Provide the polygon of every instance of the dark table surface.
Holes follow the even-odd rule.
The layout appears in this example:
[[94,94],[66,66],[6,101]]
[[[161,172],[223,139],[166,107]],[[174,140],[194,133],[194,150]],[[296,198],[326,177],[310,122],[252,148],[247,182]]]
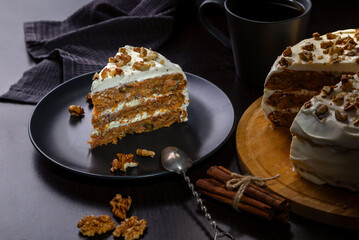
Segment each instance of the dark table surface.
[[[118,193],[131,196],[133,204],[130,214],[148,220],[148,228],[143,239],[211,239],[214,233],[197,207],[183,179],[176,175],[169,175],[144,181],[135,181],[129,182],[101,180],[77,175],[66,171],[53,164],[38,153],[31,143],[28,134],[28,123],[35,106],[26,104],[0,102],[0,239],[83,239],[75,225],[85,215],[111,214],[108,202]],[[234,108],[236,125],[247,107],[262,94],[263,89],[253,87],[235,78],[231,53],[207,33],[200,25],[196,11],[196,3],[186,0],[177,13],[177,18],[174,31],[170,39],[159,51],[173,61],[180,64],[184,70],[201,76],[214,83],[226,93],[231,100]],[[69,0],[20,0],[14,1],[6,0],[0,2],[0,24],[1,28],[0,45],[0,67],[2,75],[0,87],[0,94],[4,92],[21,77],[23,72],[31,67],[34,63],[27,53],[25,48],[22,23],[26,21],[41,20],[62,20],[90,1],[86,0],[73,1]],[[238,213],[226,206],[211,200],[206,199],[205,203],[213,217],[222,228],[232,233],[236,239],[358,239],[358,231],[344,229],[323,224],[292,214],[289,224],[285,225],[275,222],[267,222],[243,213]],[[320,1],[314,0],[308,33],[308,38],[314,32],[324,33],[341,29],[359,27],[359,1]],[[222,165],[235,172],[239,172],[234,133],[228,141],[214,154],[190,170],[189,174],[193,182],[204,175],[206,170],[213,165]],[[221,15],[214,15],[218,25],[224,29],[225,23]],[[108,234],[97,239],[114,239]]]

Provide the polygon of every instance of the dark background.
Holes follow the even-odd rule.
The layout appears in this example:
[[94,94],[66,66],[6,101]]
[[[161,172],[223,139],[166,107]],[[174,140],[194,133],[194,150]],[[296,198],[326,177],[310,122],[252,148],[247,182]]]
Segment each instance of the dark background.
[[[177,174],[149,180],[136,182],[106,181],[75,175],[55,166],[37,152],[30,142],[27,131],[29,120],[34,109],[34,105],[0,102],[0,231],[0,239],[84,239],[79,234],[75,224],[85,215],[111,214],[108,202],[118,193],[131,195],[133,202],[130,214],[148,220],[148,228],[144,239],[211,239],[213,231],[195,205],[194,201],[183,180]],[[235,78],[231,52],[224,47],[203,29],[198,20],[197,7],[201,1],[192,1],[186,0],[176,14],[175,28],[169,41],[158,51],[180,65],[184,70],[205,78],[218,86],[230,97],[235,110],[236,124],[247,107],[262,94],[263,89],[253,87],[241,80]],[[27,53],[24,45],[22,23],[26,21],[41,20],[62,20],[90,1],[82,0],[73,1],[69,0],[58,1],[52,0],[6,0],[0,2],[0,24],[1,28],[0,45],[0,62],[2,77],[0,81],[0,93],[6,92],[8,88],[20,78],[23,72],[31,67],[34,63]],[[209,211],[218,224],[238,238],[245,239],[357,239],[358,231],[344,229],[315,222],[293,214],[288,225],[264,221],[243,213],[238,213],[226,206],[211,200],[205,200]],[[344,1],[314,0],[307,37],[314,32],[324,33],[343,29],[359,27],[359,1]],[[234,134],[212,157],[188,171],[192,181],[204,176],[205,171],[212,165],[222,165],[233,171],[239,172],[236,155]],[[213,14],[216,25],[225,31],[226,25],[223,14]],[[114,239],[110,234],[94,239]]]

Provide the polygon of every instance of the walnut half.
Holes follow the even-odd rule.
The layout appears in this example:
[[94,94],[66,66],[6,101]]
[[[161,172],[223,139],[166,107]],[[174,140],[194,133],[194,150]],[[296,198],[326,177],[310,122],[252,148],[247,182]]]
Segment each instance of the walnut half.
[[130,240],[139,239],[142,234],[143,236],[144,231],[147,227],[147,221],[143,219],[139,221],[137,216],[131,216],[133,217],[127,218],[121,222],[121,224],[117,226],[113,233],[114,236],[117,237],[123,236],[125,240]]
[[85,112],[84,113],[84,109],[80,106],[72,105],[68,108],[68,110],[72,116],[81,117],[83,117]]
[[116,217],[118,217],[122,219],[124,219],[126,218],[126,214],[130,207],[132,202],[132,200],[129,196],[128,198],[123,198],[121,194],[116,194],[116,195],[110,202],[111,207],[112,205],[112,211]]
[[113,172],[119,169],[120,170],[124,172],[126,172],[126,169],[129,167],[137,167],[139,163],[138,162],[134,160],[134,155],[130,153],[131,154],[128,154],[118,153],[117,156],[118,159],[114,159],[112,162],[112,167],[109,171]]
[[97,217],[93,216],[95,215],[91,215],[89,216],[85,216],[78,222],[77,227],[80,228],[80,233],[85,236],[89,236],[90,237],[95,235],[96,234],[102,234],[107,232],[115,228],[115,225],[110,216],[106,215],[101,215]]

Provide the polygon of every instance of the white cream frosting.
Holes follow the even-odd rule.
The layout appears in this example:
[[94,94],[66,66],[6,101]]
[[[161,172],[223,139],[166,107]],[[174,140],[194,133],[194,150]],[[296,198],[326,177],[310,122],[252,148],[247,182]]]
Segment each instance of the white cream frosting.
[[[316,183],[327,183],[336,186],[345,187],[355,191],[359,191],[359,121],[359,84],[359,77],[355,74],[353,79],[348,80],[352,86],[346,90],[341,81],[330,92],[326,87],[326,94],[323,90],[321,94],[314,97],[306,104],[302,107],[293,122],[290,130],[294,137],[291,144],[290,157],[299,173],[305,178]],[[344,108],[350,103],[354,104],[358,100],[358,105],[351,110]],[[319,107],[326,105],[328,109],[322,114],[318,114]],[[333,101],[337,96],[344,95],[342,101]]]
[[[99,79],[93,81],[91,91],[93,93],[100,91],[117,86],[136,81],[138,82],[145,79],[157,77],[164,75],[169,74],[179,73],[183,75],[184,79],[187,79],[185,75],[180,66],[171,62],[161,54],[157,53],[158,55],[157,59],[152,61],[156,65],[147,69],[149,70],[143,71],[137,70],[133,68],[133,63],[143,61],[143,58],[140,57],[138,52],[133,51],[134,47],[127,45],[123,48],[125,48],[127,52],[131,57],[131,61],[125,65],[121,67],[123,74],[110,77],[102,78],[101,73],[106,69],[116,69],[116,63],[108,63],[105,67],[99,74]],[[150,52],[150,49],[145,48],[147,52]],[[122,53],[117,52],[118,57]]]

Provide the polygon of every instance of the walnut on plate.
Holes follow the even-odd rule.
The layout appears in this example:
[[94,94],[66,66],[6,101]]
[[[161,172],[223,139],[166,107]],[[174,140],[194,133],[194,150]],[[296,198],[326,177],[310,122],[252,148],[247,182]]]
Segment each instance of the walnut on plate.
[[72,116],[81,117],[83,117],[85,112],[84,113],[84,109],[80,106],[72,105],[68,108],[68,110]]
[[107,232],[115,228],[115,224],[112,220],[110,216],[106,215],[101,215],[97,217],[93,215],[89,215],[91,216],[85,216],[78,222],[77,227],[80,228],[80,233],[85,236],[89,236],[90,237],[95,235],[96,234],[102,234]]
[[145,228],[146,230],[147,225],[147,221],[143,219],[139,221],[137,216],[133,216],[129,218],[127,218],[121,222],[121,224],[117,226],[113,233],[114,236],[117,237],[123,236],[125,240],[130,240],[139,239],[141,235],[143,235]]
[[110,170],[112,172],[114,172],[119,169],[120,170],[124,172],[126,172],[128,167],[137,167],[139,163],[138,162],[134,160],[134,155],[130,153],[131,154],[128,154],[118,153],[117,156],[118,159],[114,159],[112,162],[112,166]]
[[110,202],[111,207],[112,205],[112,211],[116,217],[118,217],[122,219],[124,219],[126,218],[126,214],[130,207],[132,202],[132,200],[129,196],[128,198],[123,198],[121,194],[116,194],[116,195]]
[[150,150],[142,149],[137,149],[136,151],[136,155],[144,157],[153,157],[155,156],[155,152]]

